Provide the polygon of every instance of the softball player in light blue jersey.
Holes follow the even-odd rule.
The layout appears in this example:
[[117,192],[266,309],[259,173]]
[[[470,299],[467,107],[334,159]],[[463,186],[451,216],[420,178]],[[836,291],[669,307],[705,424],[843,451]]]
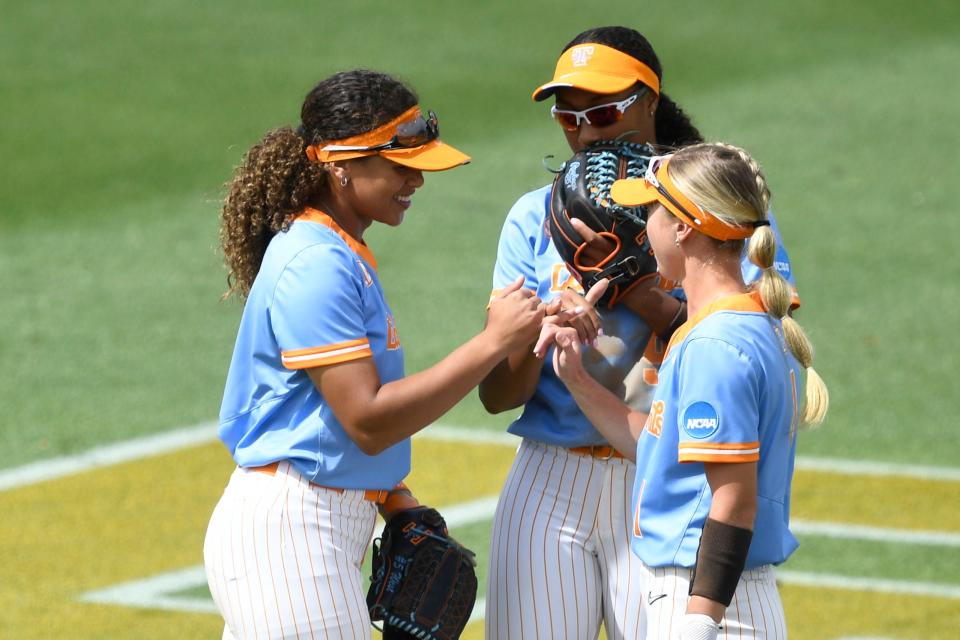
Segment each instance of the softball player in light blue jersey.
[[231,291],[246,300],[220,411],[220,436],[238,465],[211,517],[204,545],[205,569],[213,598],[225,620],[224,638],[371,637],[361,565],[379,512],[385,517],[418,504],[401,482],[410,469],[410,437],[454,406],[510,351],[535,339],[544,317],[543,304],[517,281],[491,302],[486,329],[431,368],[405,378],[400,335],[380,283],[376,260],[361,236],[372,222],[399,226],[426,171],[439,171],[465,164],[470,158],[440,141],[436,115],[420,111],[415,94],[396,79],[371,71],[348,71],[321,81],[308,95],[302,107],[300,128],[273,130],[248,152],[231,185],[222,213],[221,242],[229,266]]
[[[769,194],[761,168],[743,150],[723,144],[701,144],[652,161],[645,179],[617,181],[611,195],[626,206],[650,206],[647,231],[662,275],[679,280],[688,298],[690,317],[672,336],[659,373],[659,381],[649,413],[634,411],[592,379],[583,368],[576,331],[549,327],[543,334],[555,340],[554,365],[582,409],[618,449],[634,451],[638,471],[633,491],[632,548],[644,565],[646,637],[688,640],[711,640],[723,629],[725,637],[786,638],[786,625],[772,567],[785,561],[798,545],[789,528],[790,489],[798,425],[822,422],[828,405],[827,389],[812,368],[812,349],[802,330],[788,315],[792,289],[774,267],[776,240],[767,217]],[[740,260],[745,239],[749,258],[763,273],[752,288],[744,283]],[[798,386],[806,373],[806,393],[802,411]]]
[[[597,637],[602,622],[609,640],[643,637],[645,625],[641,603],[646,596],[642,564],[630,550],[632,502],[631,497],[636,468],[598,432],[557,377],[550,358],[541,361],[527,347],[511,354],[480,384],[480,399],[493,414],[522,406],[523,412],[508,429],[523,439],[498,502],[492,532],[487,592],[486,637],[492,640],[510,638],[561,638],[591,640]],[[678,106],[660,90],[661,70],[656,54],[643,35],[625,27],[606,27],[582,32],[563,50],[553,79],[535,91],[537,101],[555,95],[555,115],[572,150],[577,151],[598,140],[619,138],[674,147],[702,141],[701,135]],[[592,376],[635,410],[648,411],[665,342],[685,317],[682,291],[667,292],[653,277],[636,286],[622,303],[594,314],[587,326],[578,327],[579,338],[596,344],[583,350],[584,364]],[[545,232],[550,186],[522,195],[508,214],[500,237],[493,279],[493,295],[522,275],[525,285],[545,301],[562,300],[565,311],[592,303],[573,293],[582,290]],[[793,284],[787,253],[781,248],[776,265]],[[744,258],[744,277],[751,281],[759,272]],[[596,236],[583,225],[580,235],[595,242]],[[621,111],[620,105],[633,95],[639,96]],[[603,335],[589,332],[602,321]],[[607,255],[609,248],[600,247],[594,257]]]
[[324,397],[303,370],[372,357],[382,384],[404,377],[403,354],[392,315],[377,274],[377,263],[370,249],[347,234],[330,216],[308,207],[284,233],[277,234],[265,253],[261,269],[248,295],[226,384],[220,417],[220,436],[240,468],[255,468],[285,459],[297,473],[312,482],[347,489],[392,488],[408,474],[410,466],[410,442],[407,438],[375,455],[366,455],[346,432]]

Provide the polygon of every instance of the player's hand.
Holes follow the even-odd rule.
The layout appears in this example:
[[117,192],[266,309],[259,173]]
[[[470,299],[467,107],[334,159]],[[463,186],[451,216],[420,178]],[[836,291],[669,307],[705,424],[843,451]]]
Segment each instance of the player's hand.
[[595,302],[602,297],[610,281],[605,279],[598,282],[583,296],[571,289],[564,290],[559,298],[547,305],[545,317],[539,338],[534,348],[534,354],[539,358],[543,358],[552,343],[557,328],[566,327],[576,330],[578,338],[582,344],[594,344],[598,335],[602,335],[601,319],[594,307]]
[[585,344],[592,344],[598,335],[602,335],[602,321],[594,306],[607,289],[609,281],[605,279],[597,282],[584,296],[572,289],[565,289],[558,299],[561,305],[554,315],[549,315],[552,309],[548,308],[545,323],[553,323],[562,326],[570,326],[577,330],[580,341]]
[[616,250],[616,244],[611,240],[600,235],[581,220],[577,218],[570,218],[570,223],[585,242],[586,247],[582,249],[579,260],[582,265],[587,266],[594,266],[601,262]]
[[505,354],[529,345],[535,341],[539,333],[545,314],[545,306],[532,291],[523,287],[525,277],[519,276],[515,281],[503,289],[498,296],[492,299],[489,306],[485,332],[489,333],[496,344],[501,347]]
[[568,385],[573,385],[588,375],[582,364],[582,347],[575,330],[569,327],[555,329],[553,340],[556,347],[553,354],[553,363],[554,369],[561,381]]
[[672,640],[717,640],[719,629],[719,625],[714,619],[707,615],[703,614],[693,614],[687,613],[681,619],[679,631],[674,635]]

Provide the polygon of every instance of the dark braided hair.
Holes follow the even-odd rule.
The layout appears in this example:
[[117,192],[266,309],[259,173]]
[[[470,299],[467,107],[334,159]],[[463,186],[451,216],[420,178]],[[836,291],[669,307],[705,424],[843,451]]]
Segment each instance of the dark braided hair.
[[[652,46],[646,38],[636,30],[620,26],[610,26],[589,29],[578,35],[564,47],[563,52],[578,44],[591,43],[601,44],[618,50],[642,62],[652,69],[662,83],[662,66]],[[703,137],[683,110],[666,94],[661,92],[655,118],[656,142],[661,146],[678,147],[704,142]]]
[[283,127],[270,131],[248,151],[227,186],[227,193],[221,213],[220,243],[229,271],[227,296],[235,294],[244,299],[249,292],[271,239],[276,233],[288,229],[294,218],[307,206],[314,205],[329,187],[327,172],[321,164],[309,161],[304,152],[308,145],[350,137],[376,128],[395,118],[418,102],[416,94],[399,80],[385,74],[367,70],[354,70],[337,73],[320,82],[307,94],[301,109],[301,123],[297,128]]

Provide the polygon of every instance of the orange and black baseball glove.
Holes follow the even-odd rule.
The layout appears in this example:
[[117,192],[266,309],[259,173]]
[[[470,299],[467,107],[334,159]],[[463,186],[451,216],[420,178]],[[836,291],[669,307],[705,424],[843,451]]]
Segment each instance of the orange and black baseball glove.
[[[643,176],[651,158],[657,154],[649,145],[620,141],[599,141],[576,153],[564,164],[554,179],[547,218],[548,232],[561,257],[586,291],[601,279],[607,278],[611,282],[599,303],[610,308],[642,279],[655,276],[657,268],[646,234],[647,207],[623,207],[612,200],[609,192],[614,181],[623,178],[638,178]],[[587,246],[584,240],[569,221],[576,217],[611,244],[611,253],[598,261],[587,261],[583,254]]]

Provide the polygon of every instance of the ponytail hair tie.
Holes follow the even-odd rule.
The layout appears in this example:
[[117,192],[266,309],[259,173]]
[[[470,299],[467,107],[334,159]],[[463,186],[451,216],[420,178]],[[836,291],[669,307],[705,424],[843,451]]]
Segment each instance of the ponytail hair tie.
[[770,226],[770,221],[767,219],[763,219],[765,220],[760,220],[752,222],[751,224],[754,228],[758,228],[764,226]]

